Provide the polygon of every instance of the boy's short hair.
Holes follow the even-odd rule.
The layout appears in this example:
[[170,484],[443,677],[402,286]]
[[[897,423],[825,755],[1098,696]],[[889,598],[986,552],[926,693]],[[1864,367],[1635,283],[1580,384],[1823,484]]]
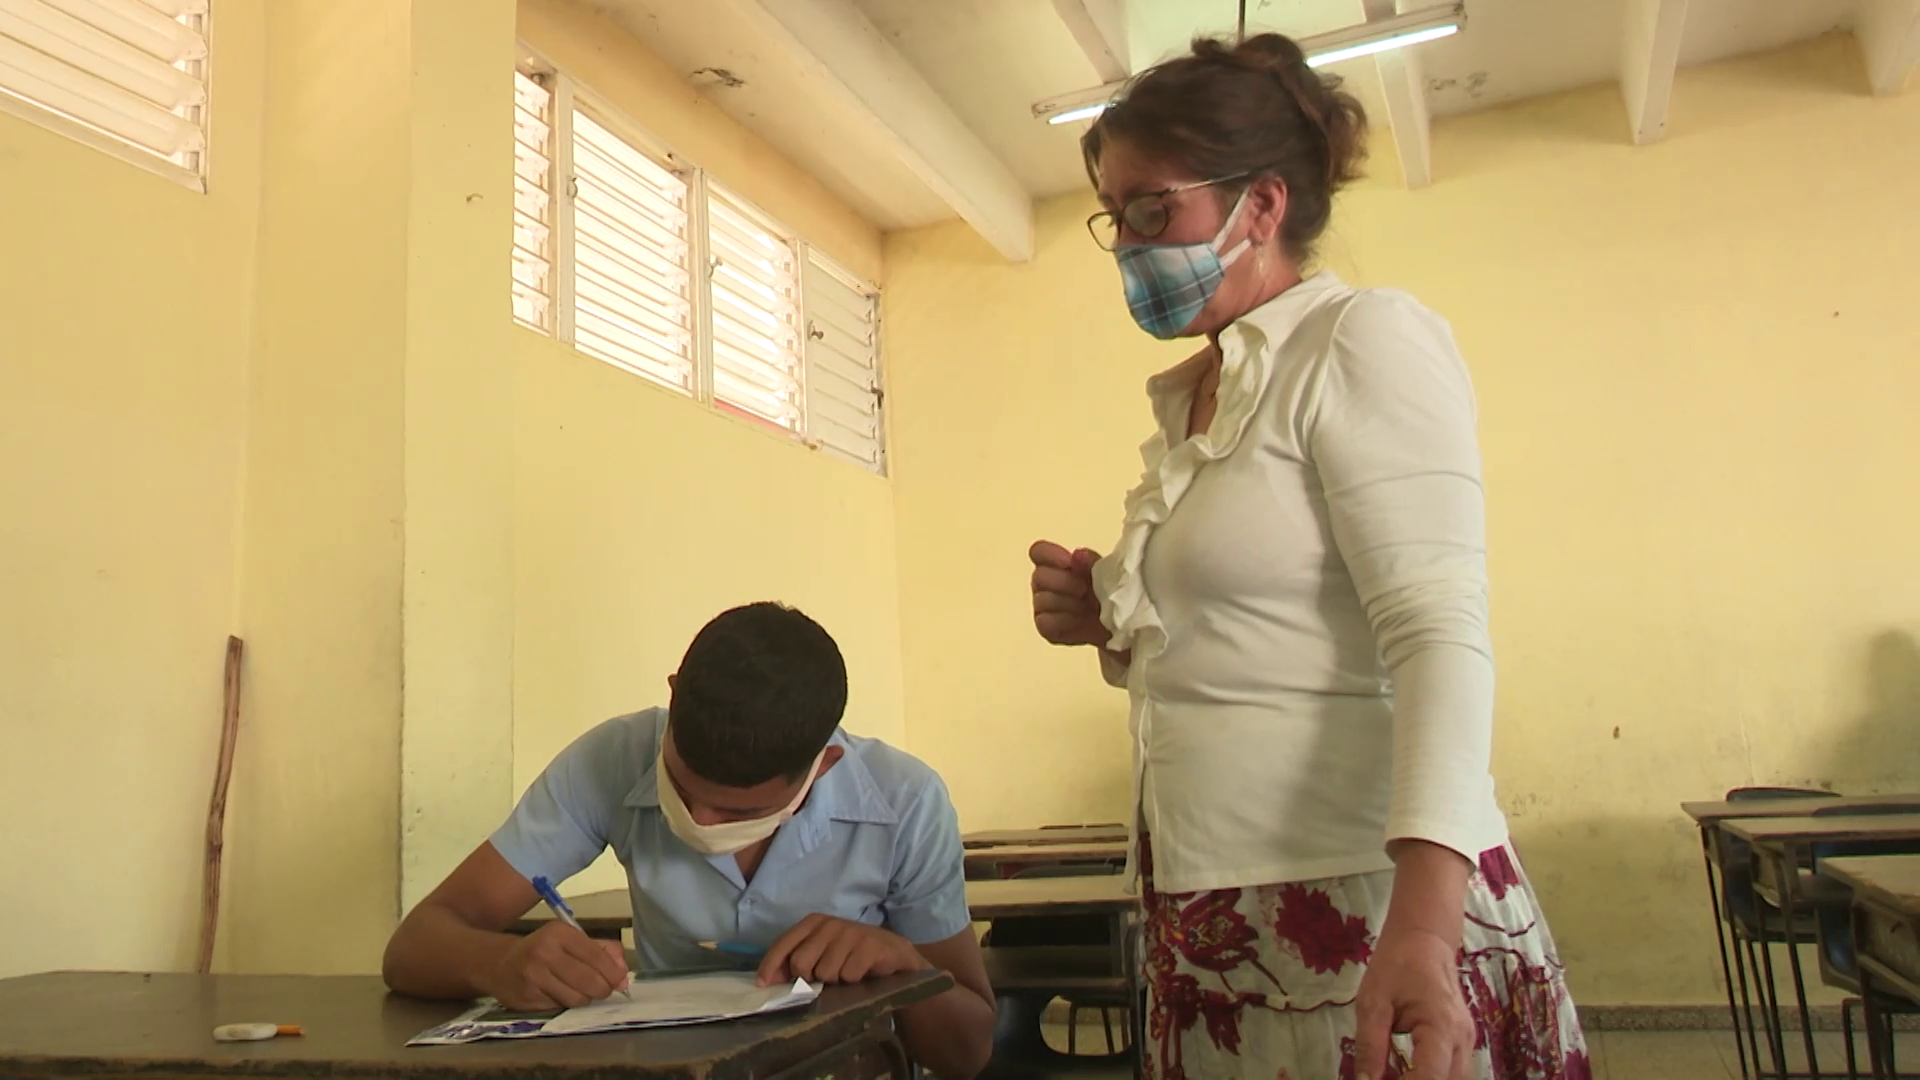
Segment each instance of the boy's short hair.
[[840,650],[826,630],[798,610],[767,601],[727,610],[706,625],[689,646],[674,682],[668,723],[679,758],[699,777],[730,788],[751,788],[772,780],[799,776],[822,750],[842,720],[848,697],[847,671]]

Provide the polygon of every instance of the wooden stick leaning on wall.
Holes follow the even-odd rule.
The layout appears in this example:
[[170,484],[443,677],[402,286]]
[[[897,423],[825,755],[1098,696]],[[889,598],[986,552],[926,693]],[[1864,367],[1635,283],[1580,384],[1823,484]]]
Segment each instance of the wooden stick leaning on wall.
[[206,828],[202,906],[197,971],[202,974],[211,973],[218,923],[225,812],[239,722],[243,641],[231,635],[226,643],[221,740]]

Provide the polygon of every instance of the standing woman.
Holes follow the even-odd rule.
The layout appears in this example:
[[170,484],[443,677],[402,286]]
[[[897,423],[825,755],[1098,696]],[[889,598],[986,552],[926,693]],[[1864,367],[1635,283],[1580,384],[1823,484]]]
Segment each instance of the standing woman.
[[1360,103],[1310,68],[1294,41],[1267,33],[1235,45],[1209,40],[1141,75],[1083,138],[1083,154],[1103,208],[1089,225],[1118,261],[1131,315],[1156,338],[1205,337],[1205,349],[1147,384],[1159,430],[1143,448],[1147,471],[1128,498],[1120,546],[1109,558],[1044,542],[1032,549],[1035,625],[1050,643],[1099,647],[1106,678],[1130,691],[1146,906],[1149,1075],[1164,1078],[1507,1080],[1589,1077],[1584,1041],[1546,923],[1513,854],[1489,773],[1494,674],[1488,633],[1483,501],[1472,386],[1445,322],[1403,293],[1348,287],[1328,272],[1304,275],[1336,190],[1357,175],[1366,124]]

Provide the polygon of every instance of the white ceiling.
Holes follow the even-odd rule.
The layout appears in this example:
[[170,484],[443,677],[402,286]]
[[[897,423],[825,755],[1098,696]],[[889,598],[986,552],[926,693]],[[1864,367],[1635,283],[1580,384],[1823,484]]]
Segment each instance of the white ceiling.
[[[1124,4],[1125,53],[1134,71],[1180,51],[1196,33],[1232,33],[1236,15],[1235,0],[582,0],[610,13],[647,46],[684,72],[718,105],[771,142],[883,229],[913,226],[953,217],[957,207],[978,225],[979,208],[953,196],[978,181],[977,163],[988,155],[1031,197],[1081,190],[1086,182],[1076,145],[1082,124],[1050,126],[1031,117],[1034,101],[1099,85],[1100,76],[1057,11],[1056,3]],[[1467,0],[1468,24],[1463,33],[1416,49],[1427,107],[1438,116],[1620,79],[1630,13],[1663,0]],[[1910,7],[1920,29],[1920,0],[1664,0],[1686,7],[1678,54],[1681,67],[1761,51],[1851,26],[1863,4]],[[1362,23],[1364,0],[1249,0],[1248,28],[1308,36]],[[914,96],[930,88],[926,98],[979,154],[946,142],[928,146],[897,107],[875,107],[875,97]],[[1385,129],[1381,78],[1372,58],[1335,65]],[[694,73],[725,68],[741,85]],[[1425,0],[1402,0],[1401,9],[1426,6]]]

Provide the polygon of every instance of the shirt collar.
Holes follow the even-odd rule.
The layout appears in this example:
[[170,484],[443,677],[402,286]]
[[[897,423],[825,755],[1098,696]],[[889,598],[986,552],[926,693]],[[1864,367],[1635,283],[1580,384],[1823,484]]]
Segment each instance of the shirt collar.
[[[833,821],[894,825],[900,820],[845,731],[837,729],[827,744],[844,750],[839,761],[816,782],[793,820],[825,823]],[[658,755],[649,751],[639,776],[623,802],[625,807],[659,809]],[[665,722],[663,718],[661,732],[664,736]]]
[[[1302,280],[1241,317],[1221,332],[1219,340],[1224,367],[1236,367],[1248,352],[1263,346],[1274,347],[1285,341],[1329,290],[1343,287],[1343,283],[1332,271],[1322,270]],[[1185,410],[1187,397],[1210,362],[1210,350],[1203,349],[1192,357],[1148,380],[1147,390],[1159,413],[1177,406],[1177,411]],[[1184,414],[1177,416],[1161,416],[1163,426],[1184,427]]]

